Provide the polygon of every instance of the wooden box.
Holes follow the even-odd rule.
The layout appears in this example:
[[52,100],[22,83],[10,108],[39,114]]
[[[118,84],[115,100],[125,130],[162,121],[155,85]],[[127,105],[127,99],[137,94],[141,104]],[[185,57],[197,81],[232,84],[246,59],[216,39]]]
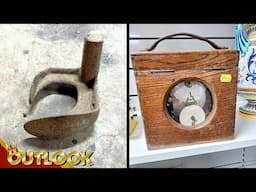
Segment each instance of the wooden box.
[[[239,53],[237,50],[229,50],[224,47],[220,47],[213,42],[193,34],[184,33],[180,33],[166,36],[160,39],[150,48],[145,51],[132,54],[132,61],[134,68],[141,109],[144,123],[147,145],[149,149],[183,145],[230,139],[234,137],[236,102],[237,80]],[[180,122],[185,113],[181,117],[181,111],[178,122],[176,121],[174,115],[168,111],[168,105],[170,93],[178,84],[184,82],[197,82],[205,86],[210,93],[210,99],[212,103],[209,111],[206,117],[206,111],[204,114],[204,120],[200,123],[196,125],[196,118],[190,117],[194,122],[190,125],[185,125]],[[184,35],[207,42],[216,49],[203,51],[170,51],[160,52],[152,51],[161,40],[173,38],[178,35]],[[205,105],[200,107],[202,110]],[[195,112],[191,111],[187,114]],[[172,107],[175,105],[172,102]],[[202,117],[198,116],[199,120]]]

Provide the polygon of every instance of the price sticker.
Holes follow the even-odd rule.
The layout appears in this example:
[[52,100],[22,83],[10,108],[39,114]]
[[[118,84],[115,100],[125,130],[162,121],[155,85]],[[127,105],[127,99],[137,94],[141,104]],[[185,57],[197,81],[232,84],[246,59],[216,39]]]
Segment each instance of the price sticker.
[[227,82],[227,83],[231,82],[232,78],[231,74],[221,74],[220,78],[220,82]]

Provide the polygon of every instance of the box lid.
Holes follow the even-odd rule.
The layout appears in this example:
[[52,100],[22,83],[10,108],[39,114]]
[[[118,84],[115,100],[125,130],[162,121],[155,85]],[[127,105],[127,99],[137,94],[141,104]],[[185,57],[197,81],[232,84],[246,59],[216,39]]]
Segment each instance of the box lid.
[[[204,37],[189,33],[175,33],[177,34],[168,35],[164,37],[160,38],[156,41],[145,51],[140,52],[131,54],[132,58],[132,61],[135,71],[140,70],[164,70],[169,69],[173,70],[196,69],[221,69],[230,68],[238,66],[239,56],[239,50],[229,50],[225,47],[221,47],[212,41]],[[214,50],[210,50],[184,51],[165,51],[157,52],[153,51],[161,41],[175,37],[176,36],[188,36],[192,38],[206,42],[214,48]]]
[[156,51],[152,52],[146,51],[134,53],[131,54],[132,59],[132,63],[135,71],[142,70],[161,70],[170,69],[174,70],[197,69],[201,70],[206,69],[221,69],[230,68],[238,66],[239,58],[239,50],[219,49],[217,50],[213,50],[181,51],[160,51],[162,52]]

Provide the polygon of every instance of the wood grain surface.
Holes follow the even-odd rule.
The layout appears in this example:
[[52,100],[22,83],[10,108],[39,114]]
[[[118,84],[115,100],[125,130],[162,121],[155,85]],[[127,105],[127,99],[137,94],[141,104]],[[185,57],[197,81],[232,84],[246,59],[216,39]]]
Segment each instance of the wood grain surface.
[[[136,80],[144,123],[147,143],[149,149],[204,142],[229,139],[233,138],[234,134],[236,101],[238,61],[239,56],[237,51],[227,50],[218,50],[216,51],[177,52],[161,53],[141,53],[132,55],[135,72]],[[168,93],[171,88],[180,82],[185,80],[198,80],[207,86],[212,95],[213,103],[213,107],[212,111],[205,121],[194,129],[183,126],[172,119],[167,112],[165,105]],[[222,74],[229,74],[233,77],[230,82],[221,82],[220,78]],[[152,69],[175,69],[175,72],[151,72]],[[220,70],[216,70],[219,66],[226,67]]]
[[222,66],[230,67],[234,67],[238,65],[239,56],[238,55],[238,51],[232,50],[215,50],[211,51],[190,51],[168,52],[144,52],[136,53],[132,54],[132,61],[135,71],[141,70],[162,69],[172,69],[176,70],[193,69],[202,69],[206,67],[224,67]]

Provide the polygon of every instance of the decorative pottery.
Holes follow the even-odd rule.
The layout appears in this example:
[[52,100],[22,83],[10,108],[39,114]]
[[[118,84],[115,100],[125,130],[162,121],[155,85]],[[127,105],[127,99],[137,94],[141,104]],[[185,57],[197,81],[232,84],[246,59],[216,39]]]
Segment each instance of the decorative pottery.
[[248,102],[246,105],[239,108],[240,114],[246,117],[256,118],[256,24],[238,24],[236,27],[236,47],[240,52],[239,64],[238,87],[238,95],[239,95],[245,98]]

